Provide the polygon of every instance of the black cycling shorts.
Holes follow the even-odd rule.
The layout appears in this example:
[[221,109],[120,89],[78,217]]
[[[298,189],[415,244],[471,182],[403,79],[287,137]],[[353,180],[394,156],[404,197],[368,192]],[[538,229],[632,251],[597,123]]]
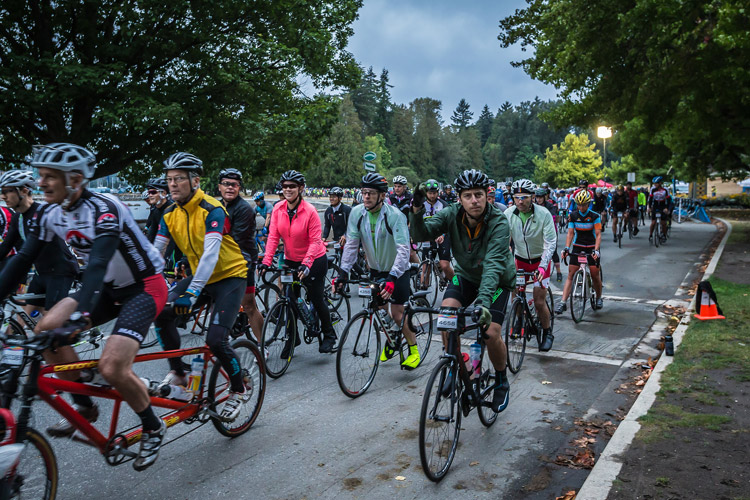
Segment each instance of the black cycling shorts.
[[[401,305],[405,304],[408,302],[410,295],[410,284],[409,273],[407,270],[401,277],[397,278],[394,284],[395,286],[391,299],[393,303]],[[380,279],[387,279],[389,275],[388,271],[381,272],[376,270],[371,270],[370,275],[370,279],[374,281]]]
[[[209,325],[218,324],[228,330],[232,328],[237,318],[246,287],[246,279],[230,277],[207,285],[203,288],[192,310],[197,310],[203,305],[209,302],[209,299],[213,301],[210,317]],[[168,302],[173,302],[188,289],[193,277],[189,277],[181,280],[169,290]]]
[[594,259],[592,253],[594,248],[588,247],[582,247],[574,245],[570,251],[569,260],[569,266],[578,266],[578,255],[587,255],[588,266],[599,267],[599,261]]
[[[479,291],[479,286],[471,281],[456,274],[445,291],[444,298],[451,298],[459,301],[462,307],[466,307],[472,304],[477,298]],[[502,325],[506,311],[507,304],[510,294],[509,290],[498,289],[492,297],[492,303],[488,306],[492,317],[492,322]],[[485,308],[488,305],[484,304]]]
[[256,284],[255,275],[256,267],[254,264],[252,265],[248,265],[247,274],[246,290],[252,288],[254,291]]
[[42,275],[36,274],[33,278],[27,290],[28,294],[44,294],[46,298],[34,299],[28,299],[26,302],[31,305],[39,307],[44,307],[44,309],[49,310],[58,302],[69,295],[70,289],[74,280],[73,276]]
[[[164,307],[167,297],[167,286],[163,276],[159,274],[146,278],[141,282],[125,287],[116,289],[107,285],[103,286],[97,302],[90,314],[92,326],[97,326],[117,318],[112,334],[126,337],[142,343],[151,325]],[[76,292],[71,297],[77,300],[80,292]]]
[[657,211],[661,213],[661,218],[665,220],[670,217],[669,216],[669,215],[664,213],[665,206],[661,208],[654,208],[651,213],[651,218],[652,222],[657,220],[656,215]]

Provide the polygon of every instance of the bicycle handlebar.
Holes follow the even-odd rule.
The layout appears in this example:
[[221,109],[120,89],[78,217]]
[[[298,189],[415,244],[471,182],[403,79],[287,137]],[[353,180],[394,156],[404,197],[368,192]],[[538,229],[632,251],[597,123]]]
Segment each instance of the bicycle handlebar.
[[[470,317],[472,321],[477,322],[481,315],[481,307],[471,306],[459,308],[454,312],[457,316]],[[425,313],[440,314],[446,309],[443,307],[412,307],[410,310],[410,314],[420,313],[424,312]]]

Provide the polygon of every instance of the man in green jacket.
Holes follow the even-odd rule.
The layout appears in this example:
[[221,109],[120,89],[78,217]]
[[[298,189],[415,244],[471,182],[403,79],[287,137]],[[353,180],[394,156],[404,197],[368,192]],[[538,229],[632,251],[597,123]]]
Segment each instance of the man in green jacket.
[[414,192],[410,215],[411,233],[414,242],[431,241],[443,234],[449,234],[456,263],[455,275],[445,292],[442,307],[466,307],[473,304],[481,309],[480,323],[486,329],[488,354],[496,372],[492,406],[493,411],[498,412],[506,409],[509,398],[509,384],[506,371],[507,350],[502,338],[501,329],[510,292],[514,285],[516,272],[513,256],[510,251],[510,230],[508,221],[503,212],[488,202],[487,193],[489,185],[489,178],[482,172],[473,169],[462,172],[454,182],[458,195],[458,202],[438,212],[430,218],[423,219],[425,189],[420,186]]

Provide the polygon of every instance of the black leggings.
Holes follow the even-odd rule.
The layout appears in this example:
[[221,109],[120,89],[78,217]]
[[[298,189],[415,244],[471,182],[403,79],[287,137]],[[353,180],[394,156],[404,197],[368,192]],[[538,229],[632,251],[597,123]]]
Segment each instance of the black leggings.
[[[234,351],[229,344],[228,335],[237,317],[245,290],[247,282],[246,278],[227,278],[205,286],[195,304],[194,309],[198,309],[201,305],[206,304],[209,300],[213,301],[210,314],[209,327],[206,336],[206,343],[210,349],[230,376],[231,390],[235,392],[243,392],[244,388],[241,373],[241,367]],[[172,308],[168,306],[159,316],[155,322],[157,333],[164,349],[171,350],[180,348],[180,337],[176,324],[177,317]],[[169,291],[167,302],[173,302],[189,287],[192,277],[183,279]],[[178,375],[184,377],[185,373],[181,358],[168,358],[170,368]]]
[[[330,316],[330,312],[325,299],[325,278],[328,268],[328,263],[327,256],[323,255],[313,261],[309,274],[303,281],[308,290],[308,297],[316,311],[321,323],[321,330],[325,336],[335,336]],[[302,263],[296,262],[285,259],[285,264],[293,269],[298,268]]]

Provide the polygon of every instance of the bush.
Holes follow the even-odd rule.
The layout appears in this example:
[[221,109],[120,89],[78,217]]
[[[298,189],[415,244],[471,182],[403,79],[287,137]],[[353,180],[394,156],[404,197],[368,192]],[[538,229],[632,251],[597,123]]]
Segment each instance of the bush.
[[719,207],[723,206],[737,208],[750,208],[750,194],[744,193],[718,197],[704,196],[700,197],[700,199],[705,201],[705,205],[708,207]]

